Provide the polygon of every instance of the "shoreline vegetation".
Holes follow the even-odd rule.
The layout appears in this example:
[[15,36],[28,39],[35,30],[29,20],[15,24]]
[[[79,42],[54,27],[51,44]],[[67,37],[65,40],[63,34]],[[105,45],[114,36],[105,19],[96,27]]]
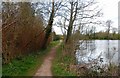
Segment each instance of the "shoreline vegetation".
[[[75,57],[75,54],[74,56],[69,53],[65,54],[65,47],[62,42],[61,46],[57,49],[57,52],[56,57],[53,62],[52,71],[54,76],[82,76],[80,77],[84,76],[88,76],[92,77],[96,76],[94,77],[99,76],[107,76],[105,77],[109,76],[107,77],[112,76],[118,76],[118,74],[119,66],[116,65],[112,63],[107,64],[109,65],[104,65],[101,67],[102,66],[97,63],[93,64],[95,63],[91,64],[93,63],[89,64],[77,64]],[[91,68],[88,68],[89,67]]]

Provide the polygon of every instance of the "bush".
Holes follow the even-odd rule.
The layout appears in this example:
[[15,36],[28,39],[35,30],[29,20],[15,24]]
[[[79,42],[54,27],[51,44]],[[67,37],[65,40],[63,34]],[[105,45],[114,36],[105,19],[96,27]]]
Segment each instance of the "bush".
[[55,41],[60,40],[60,35],[55,35],[53,40]]

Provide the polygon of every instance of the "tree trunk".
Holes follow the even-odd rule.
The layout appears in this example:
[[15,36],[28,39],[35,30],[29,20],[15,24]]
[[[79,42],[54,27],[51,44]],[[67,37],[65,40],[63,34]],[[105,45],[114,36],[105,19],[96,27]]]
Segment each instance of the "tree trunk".
[[[71,2],[71,12],[69,24],[68,28],[67,35],[65,43],[68,43],[69,42],[71,38],[70,38],[72,33],[73,25],[74,22],[76,18],[77,13],[77,9],[78,3],[76,1],[75,11],[75,15],[74,12],[74,4],[75,3]],[[73,15],[74,13],[74,17]]]
[[47,47],[47,43],[49,38],[52,31],[52,26],[53,22],[54,18],[53,20],[54,16],[54,0],[53,0],[52,5],[52,10],[48,24],[46,28],[46,30],[45,34],[46,32],[43,45],[43,48],[46,48]]

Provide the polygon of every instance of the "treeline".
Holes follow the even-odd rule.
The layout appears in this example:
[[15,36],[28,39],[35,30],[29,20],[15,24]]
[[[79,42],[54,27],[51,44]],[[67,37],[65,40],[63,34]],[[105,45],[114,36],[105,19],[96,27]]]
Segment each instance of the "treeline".
[[[17,57],[21,57],[21,56],[29,53],[34,52],[42,48],[44,43],[45,33],[45,23],[40,13],[36,13],[35,10],[34,6],[29,2],[2,2],[2,52],[2,60],[3,64],[9,63],[11,60],[12,59]],[[51,39],[50,36],[46,43],[47,45],[50,41]]]
[[98,34],[97,32],[94,39],[105,39],[116,40],[120,40],[120,34],[114,33],[110,33],[109,36],[109,38],[106,32],[99,32]]
[[120,40],[120,34],[116,33],[109,33],[109,34],[106,32],[98,32],[96,33],[84,35],[81,35],[80,39],[94,39],[107,40],[107,39],[112,40]]

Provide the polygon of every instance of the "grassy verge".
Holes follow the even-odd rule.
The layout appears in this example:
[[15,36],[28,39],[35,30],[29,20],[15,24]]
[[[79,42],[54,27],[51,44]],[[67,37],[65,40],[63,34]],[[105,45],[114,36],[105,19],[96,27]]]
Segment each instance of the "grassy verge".
[[[94,64],[93,64],[91,68],[87,68],[86,66],[82,67],[80,65],[80,68],[77,64],[73,64],[74,60],[75,61],[74,57],[71,55],[69,54],[71,53],[66,53],[68,54],[64,56],[63,47],[64,47],[62,43],[58,48],[57,51],[56,56],[53,62],[52,70],[53,76],[59,76],[57,77],[62,76],[66,76],[64,77],[68,76],[66,77],[73,76],[91,76],[89,77],[96,76],[117,76],[118,74],[118,67],[115,65],[111,64],[110,66],[104,67],[104,65],[101,67],[98,63]],[[75,71],[74,73],[74,69],[76,69]],[[72,64],[73,65],[73,69],[72,66]],[[75,67],[74,67],[75,65],[77,66]],[[70,49],[69,47],[68,49]]]
[[[87,68],[83,70],[82,68],[78,68],[79,70],[78,69],[75,73],[73,69],[71,72],[69,67],[71,63],[73,63],[74,58],[68,54],[69,55],[63,56],[63,52],[62,49],[63,45],[62,44],[58,47],[57,51],[56,56],[53,62],[52,70],[53,76],[59,76],[57,77],[62,76],[68,77],[71,76],[75,77],[73,76],[91,76],[89,77],[96,76],[117,76],[118,74],[118,70],[119,70],[117,66],[112,64],[106,68],[108,68],[109,69],[105,69],[103,65],[103,68],[102,68],[97,64],[93,67],[89,69],[87,69]],[[100,72],[98,72],[99,69]]]
[[33,76],[38,68],[39,68],[42,63],[44,58],[48,53],[51,49],[51,48],[55,46],[60,42],[58,41],[53,41],[53,43],[52,41],[46,50],[41,50],[37,52],[29,54],[30,55],[24,56],[20,59],[13,59],[11,62],[11,63],[4,65],[3,64],[2,71],[2,75],[5,76]]
[[57,51],[56,56],[53,62],[52,70],[53,76],[74,76],[76,75],[72,72],[70,72],[68,68],[70,67],[68,67],[71,61],[72,62],[73,62],[73,58],[72,57],[68,55],[69,56],[65,56],[61,55],[63,54],[62,51],[63,53],[62,49],[63,45],[62,43],[58,48]]

